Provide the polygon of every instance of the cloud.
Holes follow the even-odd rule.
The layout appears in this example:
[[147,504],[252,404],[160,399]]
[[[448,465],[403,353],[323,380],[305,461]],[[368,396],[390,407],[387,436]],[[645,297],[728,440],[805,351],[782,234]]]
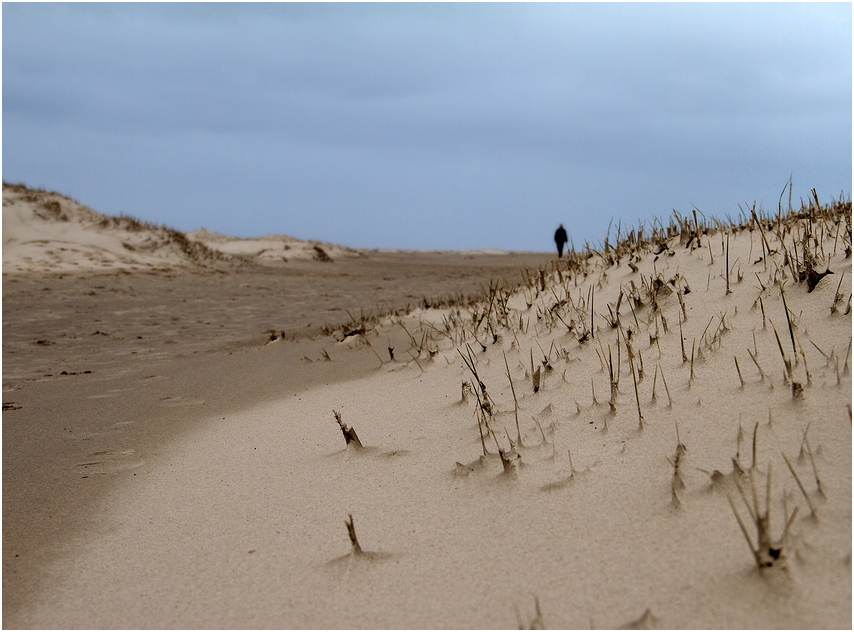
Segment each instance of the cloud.
[[[4,156],[8,174],[60,188],[72,182],[86,202],[112,213],[120,189],[141,196],[129,210],[143,216],[159,213],[182,228],[203,220],[212,228],[249,233],[279,231],[361,245],[444,247],[450,243],[532,249],[540,238],[512,228],[521,213],[546,226],[578,203],[579,223],[588,232],[630,207],[633,218],[663,213],[691,199],[733,212],[737,201],[778,189],[793,170],[804,186],[851,187],[851,5],[436,5],[216,4],[67,5],[9,4],[3,6]],[[458,223],[463,234],[457,238],[423,227],[419,212]],[[73,162],[58,144],[61,137],[78,144]],[[233,209],[243,199],[253,209],[235,218]],[[96,181],[86,173],[108,174],[116,185]],[[390,225],[379,243],[374,224]]]

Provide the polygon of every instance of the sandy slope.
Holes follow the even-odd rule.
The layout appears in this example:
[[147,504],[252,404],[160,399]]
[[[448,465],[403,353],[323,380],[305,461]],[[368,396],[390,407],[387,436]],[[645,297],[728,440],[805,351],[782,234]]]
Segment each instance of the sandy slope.
[[[378,355],[370,376],[282,393],[280,398],[213,418],[180,436],[102,496],[92,521],[67,548],[65,557],[48,565],[36,596],[3,618],[7,627],[512,627],[516,626],[734,628],[851,626],[851,205],[834,221],[763,222],[763,230],[705,230],[697,244],[690,222],[663,239],[566,261],[515,292],[496,291],[492,301],[468,308],[429,309],[368,324],[366,333],[326,340],[323,348],[333,366],[368,352]],[[759,552],[771,565],[759,570],[727,496],[757,547],[751,480],[761,518],[770,499],[770,537],[788,536]],[[802,234],[808,226],[817,241],[806,241],[819,271],[832,270],[813,289],[793,281],[786,251],[804,261]],[[346,444],[332,411],[355,429],[364,447]],[[352,551],[344,521],[352,514],[362,553]],[[468,358],[484,387],[478,386],[460,353]]]
[[261,263],[314,260],[327,261],[331,258],[361,256],[360,251],[320,242],[308,242],[281,235],[249,239],[230,238],[204,229],[187,234],[127,217],[106,216],[60,194],[3,183],[3,272],[88,271],[138,270],[192,268],[203,266],[231,267],[244,262]]
[[[349,248],[325,242],[300,240],[286,235],[273,234],[255,238],[236,238],[204,229],[184,233],[127,217],[116,217],[104,215],[61,194],[3,183],[3,271],[7,273],[113,271],[117,270],[134,271],[193,269],[204,267],[231,269],[242,264],[278,265],[309,261],[327,262],[365,257],[370,251]],[[466,255],[503,255],[503,250],[471,251]],[[452,256],[461,253],[443,253]]]
[[[340,255],[334,247],[320,244],[336,255],[331,262],[312,257],[279,262],[240,253],[231,260],[194,259],[183,253],[154,265],[135,259],[128,265],[93,265],[80,255],[92,233],[103,238],[101,222],[117,222],[95,214],[73,250],[60,243],[44,246],[66,256],[68,265],[37,268],[17,257],[23,271],[3,270],[3,617],[8,626],[51,582],[53,565],[73,551],[77,536],[87,537],[104,522],[104,513],[96,509],[101,498],[151,465],[167,444],[199,424],[281,397],[283,390],[297,392],[372,372],[379,360],[368,346],[323,362],[322,347],[333,339],[324,330],[342,338],[344,326],[362,315],[404,312],[411,306],[462,300],[481,291],[491,278],[519,282],[522,269],[543,265],[554,255],[509,253],[494,254],[367,251],[356,256]],[[26,232],[49,230],[62,222],[37,206],[55,200],[66,211],[73,202],[54,193],[19,191],[31,197]],[[173,235],[127,221],[137,233]],[[406,337],[401,329],[390,335],[403,350]]]
[[139,222],[131,218],[105,216],[60,194],[3,183],[3,269],[4,273],[53,271],[165,269],[224,260],[217,254],[188,242],[184,236],[176,231]]
[[324,261],[346,257],[363,256],[362,251],[322,242],[299,240],[289,236],[273,234],[257,238],[236,238],[202,229],[186,234],[189,239],[202,243],[210,249],[238,257],[250,259],[265,263],[313,260]]

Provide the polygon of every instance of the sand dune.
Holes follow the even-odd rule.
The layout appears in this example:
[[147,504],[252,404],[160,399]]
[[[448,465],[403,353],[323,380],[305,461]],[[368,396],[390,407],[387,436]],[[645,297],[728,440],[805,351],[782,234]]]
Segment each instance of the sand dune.
[[323,242],[306,241],[282,235],[272,235],[256,238],[235,238],[202,229],[186,234],[189,239],[202,243],[212,250],[243,258],[249,258],[261,262],[280,262],[314,260],[324,262],[335,259],[363,255],[361,251]]
[[168,269],[245,263],[279,263],[295,260],[329,261],[333,258],[360,256],[359,251],[325,243],[304,241],[281,235],[247,239],[232,238],[202,229],[185,234],[175,230],[122,216],[118,217],[103,215],[60,194],[3,183],[3,272],[52,271],[90,271]]
[[[4,572],[4,626],[31,627],[502,628],[506,627],[605,628],[851,628],[851,206],[842,203],[775,217],[757,216],[736,227],[675,217],[668,226],[528,271],[521,285],[490,283],[483,300],[374,314],[312,341],[274,340],[243,356],[246,366],[278,367],[280,395],[211,415],[143,458],[129,439],[105,453],[95,440],[88,461],[75,464],[79,486],[107,476],[113,481],[56,559],[43,559],[33,593],[7,609]],[[178,383],[160,406],[199,408],[209,402]],[[247,378],[222,366],[205,375],[232,389]],[[354,429],[361,445],[346,440],[345,429]]]

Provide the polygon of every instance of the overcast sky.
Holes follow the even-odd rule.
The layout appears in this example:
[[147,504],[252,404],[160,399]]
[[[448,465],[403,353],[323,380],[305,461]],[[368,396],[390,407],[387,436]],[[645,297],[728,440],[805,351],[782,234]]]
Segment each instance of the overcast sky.
[[852,193],[852,4],[663,4],[290,5],[2,4],[2,179],[58,191],[107,214],[124,213],[189,231],[201,227],[242,237],[279,233],[367,248],[550,250],[556,224],[565,223],[576,245],[602,242],[610,219],[631,225],[695,208],[709,215],[734,216],[749,203],[773,210],[791,174],[796,203],[816,187],[822,200]]

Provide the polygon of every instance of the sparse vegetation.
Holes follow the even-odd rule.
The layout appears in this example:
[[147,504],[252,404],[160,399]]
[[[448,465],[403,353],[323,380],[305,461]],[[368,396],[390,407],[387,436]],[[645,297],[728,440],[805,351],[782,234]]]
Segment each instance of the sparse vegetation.
[[[723,223],[696,210],[626,231],[621,224],[600,243],[527,272],[517,288],[491,279],[477,298],[450,294],[445,302],[415,292],[413,307],[346,311],[349,321],[323,330],[343,345],[324,339],[320,359],[335,364],[317,365],[317,350],[304,357],[306,372],[338,368],[349,350],[380,359],[374,375],[371,390],[358,406],[384,406],[389,418],[368,414],[356,425],[379,441],[397,435],[411,450],[388,452],[366,447],[337,410],[331,410],[347,447],[318,461],[329,486],[349,486],[351,473],[371,482],[342,490],[336,504],[373,509],[378,493],[414,494],[429,480],[436,495],[422,505],[419,497],[373,514],[393,533],[400,515],[414,518],[410,561],[435,552],[418,550],[416,544],[440,545],[457,564],[470,563],[486,551],[507,550],[509,561],[496,560],[495,590],[506,590],[509,580],[542,592],[551,623],[582,625],[589,613],[567,613],[553,597],[566,587],[532,583],[548,554],[567,575],[614,554],[609,536],[631,531],[632,540],[619,546],[645,546],[639,533],[657,547],[668,547],[668,573],[711,560],[735,586],[731,593],[740,598],[738,582],[750,582],[750,598],[767,588],[765,580],[825,571],[814,560],[837,566],[827,573],[843,576],[846,551],[814,554],[815,530],[851,529],[837,503],[851,496],[832,474],[847,455],[851,344],[843,302],[851,280],[842,255],[850,244],[850,203],[820,207],[816,194],[804,209],[772,215],[754,207]],[[361,549],[351,513],[346,521],[351,552],[335,561],[346,565],[341,582],[368,577],[365,562],[377,555]],[[536,629],[545,626],[538,596],[533,610],[515,607],[519,628]],[[477,526],[476,538],[449,541],[441,528],[467,519]],[[38,336],[27,342],[32,353],[56,353],[66,341]],[[753,582],[744,570],[742,535],[764,582]],[[630,529],[608,524],[628,503],[638,513]],[[672,603],[656,594],[653,604],[670,625],[694,623],[673,619]],[[661,622],[649,609],[622,628],[654,627]],[[638,615],[645,602],[621,605],[615,624]],[[710,529],[696,529],[697,509],[719,518]],[[758,465],[760,419],[771,459]],[[830,281],[809,281],[829,264],[837,273]],[[529,512],[548,511],[548,520],[528,523]],[[601,548],[584,538],[595,523]],[[298,446],[307,463],[313,448],[305,441]],[[269,341],[284,339],[284,331],[268,330]],[[784,463],[792,476],[771,476]],[[732,547],[736,556],[719,555],[720,547]],[[758,375],[743,361],[745,347]],[[279,353],[286,344],[278,343],[264,353]],[[782,311],[789,327],[776,329]],[[670,564],[680,554],[692,564]],[[793,505],[809,506],[809,518]],[[754,424],[752,439],[741,429]],[[724,494],[736,521],[727,516]],[[454,513],[436,516],[449,505]]]
[[348,446],[352,443],[361,448],[362,444],[353,428],[347,426],[338,412],[333,410],[333,413],[335,420],[339,426],[345,439],[345,441]]
[[774,539],[771,533],[771,486],[772,482],[771,467],[769,462],[766,480],[766,495],[764,513],[760,508],[754,478],[754,467],[750,468],[747,473],[752,499],[752,504],[748,502],[747,496],[739,483],[738,479],[734,479],[740,496],[756,529],[756,544],[752,540],[731,496],[727,494],[728,501],[754,557],[758,569],[765,569],[786,564],[785,548],[788,540],[789,530],[798,512],[797,506],[788,518],[779,539]]

